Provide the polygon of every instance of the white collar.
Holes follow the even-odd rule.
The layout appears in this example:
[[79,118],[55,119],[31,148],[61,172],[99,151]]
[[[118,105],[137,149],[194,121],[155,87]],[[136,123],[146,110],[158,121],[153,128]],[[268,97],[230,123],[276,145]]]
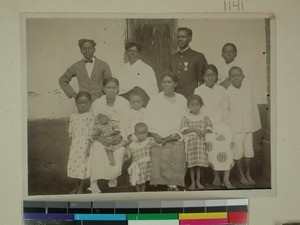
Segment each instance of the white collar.
[[181,52],[182,53],[186,51],[191,47],[189,46],[186,47],[186,48],[182,50],[179,48],[178,47],[178,52]]
[[[96,58],[95,57],[94,55],[90,60],[94,60],[93,61],[94,64]],[[83,60],[88,60],[90,59],[87,59],[84,57],[83,56]]]
[[216,85],[216,82],[212,88],[208,87],[204,82],[203,86],[204,84],[204,87],[210,90],[211,90],[215,89]]

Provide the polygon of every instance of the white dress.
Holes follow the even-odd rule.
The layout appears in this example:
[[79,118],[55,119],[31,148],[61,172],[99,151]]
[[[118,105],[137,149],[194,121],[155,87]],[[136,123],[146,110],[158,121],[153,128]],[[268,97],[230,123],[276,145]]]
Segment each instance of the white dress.
[[187,103],[186,99],[183,95],[175,93],[175,102],[171,102],[165,99],[164,92],[161,92],[157,95],[151,97],[145,112],[144,120],[147,125],[150,132],[156,133],[163,137],[163,138],[175,133],[180,133],[180,126],[182,119],[185,114],[187,107]]
[[84,179],[89,177],[89,160],[86,156],[87,146],[92,137],[93,125],[93,117],[90,111],[82,114],[76,113],[72,113],[70,117],[70,122],[68,131],[70,136],[72,139],[67,167],[67,176],[73,178]]
[[228,100],[226,90],[225,88],[217,84],[214,85],[213,88],[210,88],[203,84],[195,89],[194,94],[198,95],[202,98],[204,103],[202,111],[207,115],[209,116],[214,127],[214,130],[217,131],[219,125],[221,126],[223,131],[223,123],[228,124],[227,120],[228,114]]
[[[203,108],[212,121],[213,128],[213,133],[206,135],[206,142],[212,143],[212,149],[207,148],[208,159],[209,163],[212,169],[216,171],[221,171],[230,170],[234,163],[233,159],[232,138],[232,133],[230,128],[228,125],[228,100],[226,90],[225,88],[217,84],[214,85],[213,88],[210,88],[203,84],[194,90],[196,94],[202,97],[204,104],[204,108]],[[226,140],[217,139],[221,134]]]
[[140,122],[144,122],[145,107],[144,109],[143,107],[139,110],[135,110],[132,108],[129,109],[124,115],[123,123],[121,126],[124,128],[126,136],[127,138],[130,134],[134,134],[134,128],[136,124]]
[[[99,179],[104,179],[109,180],[114,179],[121,175],[122,171],[123,160],[125,147],[123,146],[113,152],[114,159],[115,161],[115,165],[110,165],[110,162],[108,158],[107,153],[103,146],[100,142],[96,141],[92,143],[91,152],[91,165],[90,178],[92,182]],[[106,109],[112,120],[114,120],[117,124],[121,124],[121,120],[122,116],[121,115],[128,111],[129,105],[128,101],[122,97],[116,96],[115,102],[113,106],[108,106],[106,103],[106,96],[103,96],[95,100],[91,107],[92,112],[94,117],[98,115],[101,110]],[[123,139],[126,139],[125,135],[121,133]]]

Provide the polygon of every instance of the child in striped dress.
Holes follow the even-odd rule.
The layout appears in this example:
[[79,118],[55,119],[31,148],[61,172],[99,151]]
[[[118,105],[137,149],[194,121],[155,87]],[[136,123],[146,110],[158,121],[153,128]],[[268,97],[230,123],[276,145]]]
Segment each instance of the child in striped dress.
[[[191,181],[190,190],[195,190],[196,186],[199,189],[203,189],[203,186],[200,182],[201,171],[201,167],[209,167],[208,158],[206,148],[205,137],[207,133],[212,133],[212,124],[208,116],[202,113],[201,109],[203,105],[203,99],[198,95],[192,94],[188,99],[188,111],[184,117],[181,123],[181,132],[183,133],[186,145],[187,159],[187,167],[189,168],[189,172]],[[196,179],[194,178],[196,174]]]
[[126,153],[127,159],[132,158],[132,165],[128,168],[128,172],[130,176],[130,183],[136,187],[136,192],[142,192],[146,191],[146,182],[150,180],[152,173],[152,167],[151,148],[156,145],[154,138],[148,136],[148,126],[144,123],[137,123],[135,126],[135,131],[134,133],[137,139],[136,141],[131,142],[128,148]]

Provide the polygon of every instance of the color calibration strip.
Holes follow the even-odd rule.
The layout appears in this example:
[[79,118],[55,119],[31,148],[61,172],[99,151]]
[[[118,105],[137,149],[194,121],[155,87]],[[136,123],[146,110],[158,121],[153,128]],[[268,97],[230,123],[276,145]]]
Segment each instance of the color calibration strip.
[[108,225],[151,225],[155,224],[164,225],[204,225],[239,224],[248,224],[248,199],[231,199],[229,200],[206,200],[184,201],[164,201],[158,202],[152,201],[130,202],[125,201],[121,202],[40,202],[24,201],[23,208],[24,208],[23,219],[25,225],[35,225],[37,221],[44,221],[44,224],[48,224],[47,221],[58,221],[54,224],[60,224],[77,225],[99,225],[103,224]]

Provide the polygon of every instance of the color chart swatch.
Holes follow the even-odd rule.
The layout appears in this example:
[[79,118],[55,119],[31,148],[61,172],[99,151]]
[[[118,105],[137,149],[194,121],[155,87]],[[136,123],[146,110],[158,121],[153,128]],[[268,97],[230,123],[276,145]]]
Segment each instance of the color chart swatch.
[[248,199],[231,199],[229,200],[208,200],[186,201],[163,201],[119,202],[42,202],[24,201],[23,208],[24,208],[23,219],[25,225],[105,225],[182,225],[208,225],[241,224],[248,224]]

